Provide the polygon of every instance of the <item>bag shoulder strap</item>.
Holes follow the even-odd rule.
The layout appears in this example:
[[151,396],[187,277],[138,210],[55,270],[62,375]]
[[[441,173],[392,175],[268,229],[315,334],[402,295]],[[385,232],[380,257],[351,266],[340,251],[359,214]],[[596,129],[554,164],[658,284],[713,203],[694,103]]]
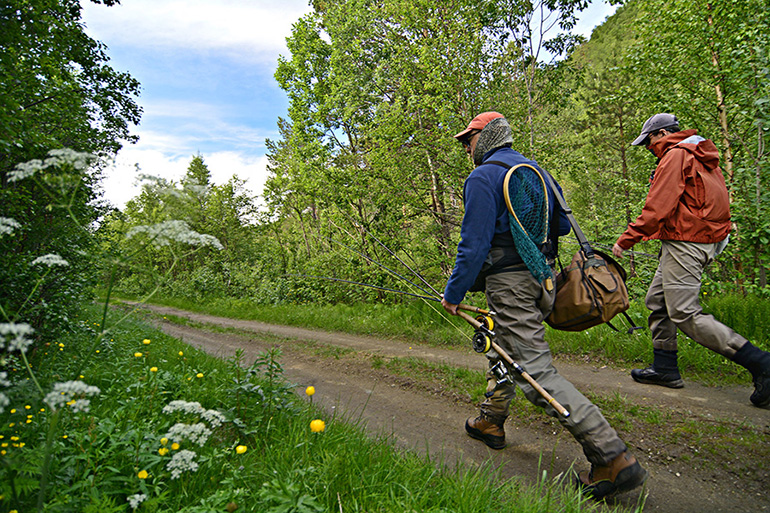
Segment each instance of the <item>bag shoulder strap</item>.
[[566,202],[549,173],[544,172],[547,181],[560,207],[567,217],[571,226],[582,249],[587,257],[592,257],[594,254],[594,250],[579,226],[574,216],[572,211]]

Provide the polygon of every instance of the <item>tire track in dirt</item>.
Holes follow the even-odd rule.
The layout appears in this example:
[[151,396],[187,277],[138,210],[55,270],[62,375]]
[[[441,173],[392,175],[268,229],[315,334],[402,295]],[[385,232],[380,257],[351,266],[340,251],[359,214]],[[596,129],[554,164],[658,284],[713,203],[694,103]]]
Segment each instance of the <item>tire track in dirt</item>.
[[[361,424],[370,433],[388,436],[396,446],[416,451],[447,463],[480,464],[490,463],[505,476],[522,476],[531,482],[545,469],[550,476],[588,467],[581,449],[565,430],[546,421],[522,425],[507,421],[505,434],[509,444],[503,451],[494,451],[466,436],[463,427],[465,419],[477,414],[477,408],[463,398],[457,398],[373,368],[368,358],[326,358],[309,355],[295,342],[302,341],[350,349],[357,354],[375,355],[383,358],[408,357],[482,371],[486,360],[475,352],[425,346],[414,343],[314,330],[218,317],[151,305],[141,305],[159,316],[172,315],[196,322],[234,329],[254,336],[206,331],[157,319],[158,326],[165,332],[213,355],[227,359],[239,349],[244,350],[245,364],[250,365],[259,353],[273,346],[280,346],[283,354],[281,360],[287,380],[298,385],[298,392],[312,384],[316,389],[314,401],[332,415]],[[645,511],[681,513],[696,512],[770,512],[770,475],[765,473],[765,482],[743,487],[742,476],[715,468],[698,470],[656,441],[654,433],[632,439],[621,432],[621,436],[649,473]],[[714,388],[691,383],[679,390],[639,385],[632,381],[626,369],[603,368],[561,360],[556,354],[554,360],[561,373],[583,391],[601,394],[621,394],[632,403],[709,419],[732,419],[736,426],[745,423],[770,432],[770,411],[750,406],[748,399],[752,388],[736,386]],[[633,506],[639,494],[628,493],[613,500],[610,504]]]

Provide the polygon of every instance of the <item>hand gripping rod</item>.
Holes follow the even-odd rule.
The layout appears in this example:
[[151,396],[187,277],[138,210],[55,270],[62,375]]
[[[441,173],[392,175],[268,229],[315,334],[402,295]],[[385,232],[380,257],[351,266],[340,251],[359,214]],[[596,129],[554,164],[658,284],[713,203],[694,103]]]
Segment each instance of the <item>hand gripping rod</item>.
[[[566,418],[571,414],[544,389],[537,382],[534,378],[530,375],[501,348],[493,341],[491,343],[491,349],[493,349],[520,375],[561,415]],[[457,314],[477,329],[483,329],[483,325],[471,316],[459,310]]]

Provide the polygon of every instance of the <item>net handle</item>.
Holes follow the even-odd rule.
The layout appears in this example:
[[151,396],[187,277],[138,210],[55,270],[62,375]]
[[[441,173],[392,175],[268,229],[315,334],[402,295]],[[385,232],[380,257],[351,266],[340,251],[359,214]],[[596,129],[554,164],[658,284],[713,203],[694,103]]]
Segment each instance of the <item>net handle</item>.
[[[509,213],[514,217],[525,233],[526,232],[513,207],[510,200],[509,185],[510,177],[518,168],[525,167],[530,169],[539,177],[545,193],[546,187],[546,181],[539,170],[531,165],[525,163],[521,163],[509,169],[505,176],[503,186],[504,199]],[[549,204],[549,199],[547,193],[544,194],[546,223],[548,223],[548,216],[550,211]],[[548,231],[544,229],[544,239],[538,243],[543,244],[547,239],[548,235]],[[528,232],[528,236],[532,237]]]

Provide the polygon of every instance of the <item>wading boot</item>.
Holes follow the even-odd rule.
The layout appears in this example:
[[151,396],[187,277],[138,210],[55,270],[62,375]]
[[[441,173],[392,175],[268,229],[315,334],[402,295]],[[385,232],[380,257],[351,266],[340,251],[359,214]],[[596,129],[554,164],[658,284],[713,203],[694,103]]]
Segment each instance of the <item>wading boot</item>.
[[644,369],[632,369],[631,374],[632,378],[637,382],[645,384],[653,384],[673,388],[684,388],[684,383],[678,370],[677,361],[677,351],[673,351],[658,349],[654,349],[654,359],[652,365]]
[[752,375],[755,389],[750,397],[750,401],[757,407],[766,407],[770,406],[770,353],[760,349],[748,342],[744,346],[739,349],[732,358],[733,361],[746,368]]
[[634,456],[627,451],[615,458],[606,465],[592,465],[591,470],[580,472],[577,476],[577,485],[583,494],[595,500],[601,500],[614,495],[632,490],[642,485],[647,477],[647,473],[640,465]]
[[488,416],[483,413],[474,419],[470,417],[465,424],[465,428],[468,435],[483,442],[492,449],[502,449],[506,447],[505,434],[503,427],[505,417],[494,421],[490,421]]

